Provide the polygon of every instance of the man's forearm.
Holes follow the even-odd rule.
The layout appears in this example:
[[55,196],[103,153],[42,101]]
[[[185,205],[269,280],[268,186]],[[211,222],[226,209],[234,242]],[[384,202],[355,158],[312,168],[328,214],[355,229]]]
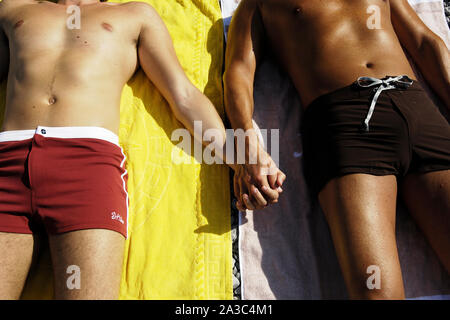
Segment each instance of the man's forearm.
[[253,101],[253,79],[248,79],[251,77],[240,77],[236,71],[230,71],[225,73],[224,78],[224,94],[226,114],[230,121],[233,129],[240,129],[247,130],[253,128],[253,121],[252,123],[254,106]]
[[[226,145],[227,145],[225,128],[222,120],[210,100],[194,87],[191,92],[181,101],[174,102],[177,106],[174,110],[176,118],[187,128],[196,140],[205,146],[211,148],[221,154],[215,154],[218,156],[234,170],[235,166],[231,158],[228,164],[226,157]],[[196,126],[196,122],[200,122],[201,126]],[[212,134],[212,137],[207,137]],[[211,141],[207,139],[212,138]]]
[[[244,148],[238,144],[235,145],[236,153],[245,157],[246,162],[256,158],[263,149],[259,142],[258,136],[253,126],[253,114],[254,110],[253,95],[253,77],[249,76],[248,73],[229,72],[224,75],[225,99],[225,109],[228,117],[234,130],[243,129],[245,134],[245,143]],[[243,77],[239,75],[243,73]]]

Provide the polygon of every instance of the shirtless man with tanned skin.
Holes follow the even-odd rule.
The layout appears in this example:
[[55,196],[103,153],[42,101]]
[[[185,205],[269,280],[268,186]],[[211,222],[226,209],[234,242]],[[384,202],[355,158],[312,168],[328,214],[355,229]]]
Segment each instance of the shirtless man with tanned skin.
[[[71,215],[85,218],[84,205],[97,206],[105,193],[97,194],[98,188],[78,196],[83,190],[65,190],[63,196],[75,195],[69,201],[82,201],[78,211],[68,213],[67,203],[63,202],[60,207],[63,211],[51,207],[58,199],[45,203],[45,192],[58,178],[59,172],[74,171],[76,176],[85,174],[84,168],[69,170],[76,162],[96,157],[95,165],[102,164],[103,158],[110,162],[100,170],[92,169],[92,175],[102,170],[113,170],[87,184],[94,184],[113,177],[111,188],[119,194],[112,199],[124,199],[119,205],[125,208],[124,160],[118,147],[119,107],[122,88],[140,66],[166,99],[175,115],[192,133],[194,120],[200,120],[204,131],[212,128],[219,129],[225,139],[225,132],[222,120],[211,103],[187,78],[176,56],[170,36],[162,20],[153,8],[145,3],[131,2],[123,4],[101,3],[97,0],[61,0],[52,2],[27,0],[3,0],[0,4],[0,82],[8,77],[5,115],[0,137],[0,299],[19,299],[31,263],[33,251],[33,235],[27,225],[28,217],[37,215],[43,220],[48,233],[55,280],[55,299],[114,299],[118,297],[126,232],[126,212],[112,211],[101,213],[89,207],[91,217],[81,223],[74,220],[69,223],[56,222],[58,215],[64,214],[64,219]],[[66,285],[69,265],[79,266],[81,273],[81,289],[69,290]],[[68,28],[67,23],[69,16],[67,10],[73,4],[81,9],[81,28]],[[48,158],[37,161],[47,146],[66,149],[65,144],[74,144],[73,155],[71,150],[59,153],[49,148]],[[32,203],[37,213],[17,209],[31,198],[27,185],[31,185]],[[51,168],[33,169],[49,161],[57,161],[54,165],[57,170]],[[278,191],[266,190],[265,195],[275,202],[278,197]],[[43,172],[50,177],[43,185],[34,185]],[[97,214],[105,214],[109,221],[91,222]],[[29,173],[23,173],[28,148],[32,148],[28,160]],[[21,192],[27,193],[23,201],[11,200]],[[94,194],[94,201],[83,203],[83,198],[91,199],[90,192]],[[18,164],[14,172],[7,168],[13,162]],[[11,180],[11,174],[21,174],[17,180]],[[22,151],[24,159],[15,156]],[[27,181],[18,186],[21,177]],[[56,188],[65,188],[68,183],[64,183]],[[10,190],[10,184],[20,192]],[[218,148],[224,146],[218,141]]]
[[[315,190],[328,223],[350,298],[377,299],[404,299],[404,290],[395,237],[396,196],[398,190],[413,217],[424,233],[446,269],[450,271],[450,131],[448,123],[431,103],[417,83],[404,77],[387,81],[387,76],[405,75],[415,81],[415,76],[401,45],[407,50],[430,86],[446,106],[450,109],[450,64],[449,53],[443,41],[428,29],[405,0],[333,0],[321,1],[299,0],[242,0],[233,17],[229,31],[224,80],[226,112],[234,129],[252,130],[254,73],[268,45],[290,77],[305,108],[302,139],[304,148],[305,172],[312,182],[320,180],[321,185]],[[240,209],[259,209],[266,204],[251,197],[254,186],[258,186],[260,168],[258,164],[246,166],[236,172],[235,191]],[[381,272],[381,289],[369,290],[366,285],[367,267],[377,265]],[[369,18],[368,9],[373,4],[380,9],[380,28],[369,28],[367,22]],[[395,88],[381,92],[377,103],[373,90],[389,87],[393,82]],[[367,113],[372,100],[376,102],[371,116]],[[385,80],[364,79],[356,80],[364,76]]]

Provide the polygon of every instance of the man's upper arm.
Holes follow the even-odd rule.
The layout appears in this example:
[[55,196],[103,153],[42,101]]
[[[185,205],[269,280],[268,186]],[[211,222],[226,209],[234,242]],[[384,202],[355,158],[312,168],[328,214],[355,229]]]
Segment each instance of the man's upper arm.
[[176,107],[179,103],[180,99],[184,98],[193,87],[192,83],[188,79],[178,59],[174,48],[172,39],[166,26],[156,10],[146,4],[139,4],[142,23],[139,39],[138,52],[140,65],[148,77],[155,85],[172,107]]
[[414,59],[420,55],[424,41],[433,40],[441,40],[438,36],[430,30],[420,18],[409,4],[407,0],[390,0],[391,12],[391,19],[396,33],[401,43],[411,55]]
[[4,9],[0,4],[0,82],[2,82],[6,77],[8,73],[9,65],[9,46],[8,39],[3,29],[3,19],[2,14]]
[[264,43],[264,29],[260,11],[259,9],[258,0],[243,0],[240,4],[233,16],[228,35],[228,42],[227,42],[225,75],[233,71],[243,71],[242,74],[250,76],[252,81],[253,79],[255,70],[259,61],[263,57]]

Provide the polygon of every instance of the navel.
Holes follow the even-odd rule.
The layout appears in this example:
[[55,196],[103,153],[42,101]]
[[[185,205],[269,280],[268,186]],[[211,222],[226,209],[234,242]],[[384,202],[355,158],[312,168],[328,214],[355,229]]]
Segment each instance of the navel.
[[14,29],[18,28],[23,25],[24,21],[25,20],[21,20],[19,21],[14,25]]
[[56,103],[57,101],[56,97],[52,96],[53,97],[50,97],[48,101],[49,105],[52,105]]
[[368,63],[366,63],[366,67],[370,69],[374,67],[374,64],[370,62]]
[[102,25],[103,28],[108,31],[111,32],[113,31],[113,28],[110,24],[103,22]]

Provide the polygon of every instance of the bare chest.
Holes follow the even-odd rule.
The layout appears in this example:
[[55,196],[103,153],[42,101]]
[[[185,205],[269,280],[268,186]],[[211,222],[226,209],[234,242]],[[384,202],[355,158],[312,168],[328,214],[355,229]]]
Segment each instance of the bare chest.
[[58,52],[60,50],[93,49],[98,50],[109,50],[113,47],[120,47],[135,46],[138,38],[138,27],[126,22],[127,18],[125,14],[117,8],[82,8],[75,6],[70,7],[58,6],[50,4],[32,4],[11,12],[4,23],[4,28],[9,40],[12,51],[17,54],[23,54],[38,53],[44,51]]
[[294,24],[307,28],[308,27],[312,28],[326,24],[331,25],[342,20],[352,19],[353,20],[363,20],[368,18],[370,14],[375,13],[384,14],[389,12],[389,0],[261,0],[260,5],[263,18],[266,28],[270,29],[271,26]]

